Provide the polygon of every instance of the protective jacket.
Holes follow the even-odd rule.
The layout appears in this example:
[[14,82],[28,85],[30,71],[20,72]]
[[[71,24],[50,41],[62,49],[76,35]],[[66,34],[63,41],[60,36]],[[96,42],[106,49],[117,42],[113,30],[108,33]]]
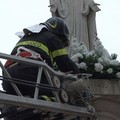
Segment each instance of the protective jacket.
[[[54,34],[45,29],[44,29],[39,33],[34,33],[26,35],[20,39],[20,40],[16,45],[11,53],[13,55],[15,55],[28,58],[33,59],[44,61],[50,66],[53,67],[53,64],[56,63],[59,70],[63,72],[67,72],[78,73],[78,69],[74,62],[70,59],[62,42],[57,35]],[[32,82],[36,82],[37,78],[38,71],[38,67],[22,63],[20,63],[16,64],[15,62],[8,60],[5,65],[6,68],[11,77],[14,78],[30,81]],[[19,88],[23,95],[28,95],[33,96],[34,93],[34,89],[35,88],[17,84],[19,85],[16,86]],[[3,81],[2,86],[3,84],[3,88],[7,93],[12,94],[16,94],[9,82],[5,81]],[[39,57],[34,58],[34,57],[28,54],[30,53],[23,50],[19,51],[17,50],[21,47],[23,47],[26,49],[34,51],[34,52],[39,54],[41,59],[39,59]],[[45,90],[41,88],[40,91],[42,92],[39,94],[51,96],[51,90],[50,92]],[[43,73],[41,83],[45,84],[49,84],[44,74]]]
[[78,73],[78,69],[74,62],[70,59],[66,50],[63,44],[57,35],[56,35],[52,33],[47,30],[43,30],[39,33],[36,33],[29,35],[23,37],[16,45],[11,54],[14,55],[18,54],[17,53],[17,49],[22,46],[38,53],[40,53],[41,56],[43,60],[47,61],[46,62],[49,66],[53,67],[53,64],[56,63],[58,67],[59,70],[63,72],[73,71],[71,72],[76,73]]

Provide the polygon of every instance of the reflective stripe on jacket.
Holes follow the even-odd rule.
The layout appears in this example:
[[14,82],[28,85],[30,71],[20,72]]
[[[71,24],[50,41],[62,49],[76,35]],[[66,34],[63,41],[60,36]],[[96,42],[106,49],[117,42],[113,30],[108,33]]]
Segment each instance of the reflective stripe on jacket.
[[[30,40],[28,41],[24,41],[17,44],[16,43],[16,47],[18,46],[25,45],[23,46],[28,45],[29,45],[40,49],[44,51],[46,54],[50,55],[48,47],[43,44],[40,42]],[[63,49],[54,50],[52,53],[52,57],[55,58],[55,57],[67,54],[67,52],[65,48],[61,48]]]
[[36,52],[40,54],[44,61],[45,59],[46,63],[52,67],[55,62],[56,64],[57,65],[59,70],[63,72],[73,71],[73,73],[78,73],[79,70],[78,69],[74,62],[72,61],[68,55],[68,54],[64,46],[64,45],[61,40],[58,36],[48,31],[42,31],[42,32],[35,34],[31,34],[22,38],[16,45],[12,52],[11,53],[12,55],[16,55],[18,47],[21,47],[22,46],[26,48]]

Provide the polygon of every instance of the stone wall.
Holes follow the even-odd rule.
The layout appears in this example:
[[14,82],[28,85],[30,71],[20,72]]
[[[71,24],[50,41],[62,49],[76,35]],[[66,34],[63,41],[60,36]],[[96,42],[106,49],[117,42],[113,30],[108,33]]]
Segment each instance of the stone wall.
[[90,81],[91,85],[91,87],[89,83],[89,87],[95,95],[99,95],[98,99],[95,100],[93,104],[96,110],[96,113],[98,117],[98,120],[120,120],[120,80],[109,80],[105,79],[103,80],[99,79],[101,80],[98,80],[94,79],[96,80],[91,79]]

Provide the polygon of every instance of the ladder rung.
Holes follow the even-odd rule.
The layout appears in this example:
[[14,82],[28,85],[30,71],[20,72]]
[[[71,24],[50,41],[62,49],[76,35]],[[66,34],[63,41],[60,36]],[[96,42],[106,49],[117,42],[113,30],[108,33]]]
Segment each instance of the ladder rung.
[[65,104],[54,102],[47,101],[35,99],[26,97],[11,95],[6,94],[2,93],[0,93],[0,102],[1,104],[5,104],[17,106],[28,108],[32,109],[45,110],[52,112],[56,112],[61,113],[73,115],[81,115],[90,116],[90,113],[88,112],[87,108],[83,107],[79,107],[71,105]]

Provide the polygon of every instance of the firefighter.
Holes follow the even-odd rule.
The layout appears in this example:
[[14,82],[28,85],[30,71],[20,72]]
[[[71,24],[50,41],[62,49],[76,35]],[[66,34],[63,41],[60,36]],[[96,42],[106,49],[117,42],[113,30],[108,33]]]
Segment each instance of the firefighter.
[[[49,18],[46,22],[42,23],[41,22],[38,26],[37,32],[35,32],[27,28],[23,29],[23,35],[14,48],[11,53],[11,55],[20,56],[25,58],[32,59],[45,62],[51,67],[56,63],[57,66],[59,70],[63,72],[67,72],[72,71],[73,74],[75,74],[79,72],[79,71],[76,65],[70,58],[65,48],[69,46],[69,30],[67,26],[61,18],[57,17],[51,17],[53,18]],[[37,66],[33,66],[28,64],[15,62],[10,60],[7,60],[6,64],[5,62],[5,67],[8,72],[12,78],[15,78],[29,81],[36,82],[38,72],[38,68]],[[27,96],[33,97],[34,92],[34,88],[29,86],[23,85],[18,84],[17,86],[22,94],[22,95]],[[5,81],[4,80],[2,84],[4,91],[5,89],[6,93],[12,94],[16,94],[13,88],[9,82]],[[45,95],[50,96],[52,95],[51,91],[47,91],[41,88],[40,91],[40,95]],[[42,83],[46,85],[48,81],[46,79],[44,74],[43,72],[41,84]]]

